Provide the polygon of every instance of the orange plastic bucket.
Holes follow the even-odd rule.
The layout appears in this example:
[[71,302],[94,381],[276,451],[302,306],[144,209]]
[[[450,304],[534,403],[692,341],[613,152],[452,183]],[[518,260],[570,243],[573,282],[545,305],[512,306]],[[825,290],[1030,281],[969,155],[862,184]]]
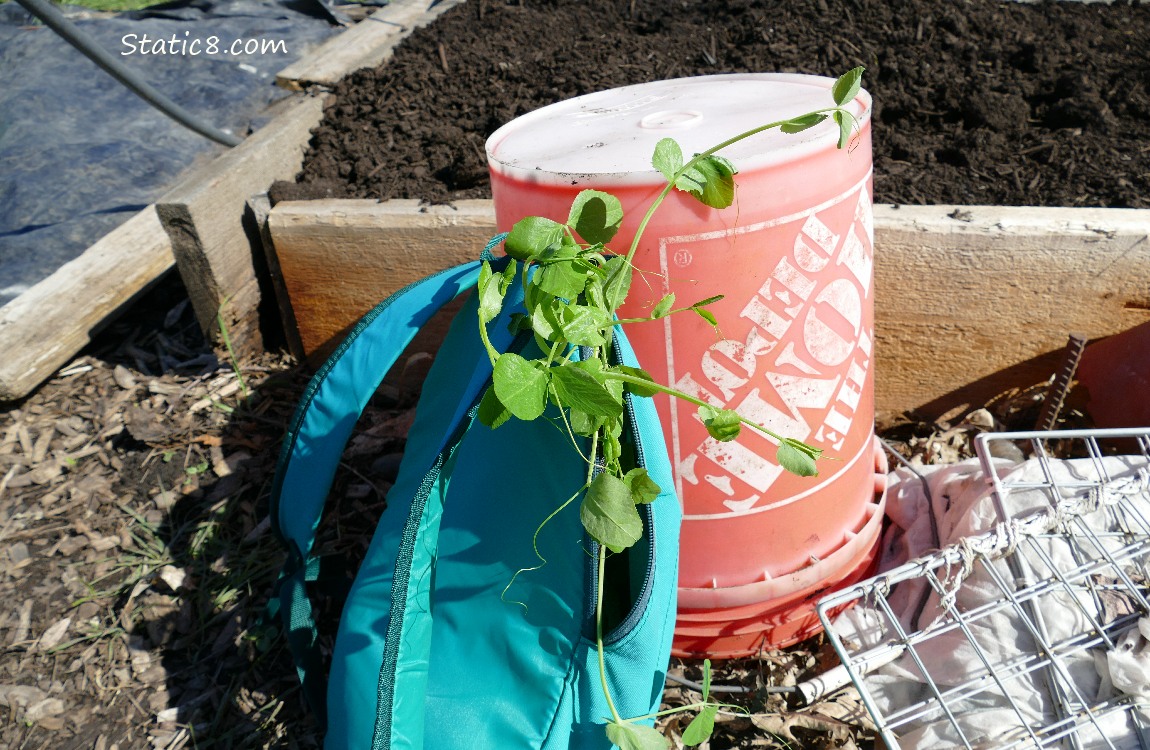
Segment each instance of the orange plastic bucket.
[[874,442],[873,497],[858,527],[845,531],[837,548],[822,558],[811,558],[807,564],[785,575],[750,584],[720,589],[711,587],[679,589],[679,606],[672,652],[677,656],[687,657],[734,658],[752,656],[767,648],[782,648],[799,642],[820,632],[821,626],[816,609],[817,601],[830,591],[853,584],[872,575],[878,562],[878,547],[883,527],[888,466],[877,437]]
[[[691,611],[706,610],[716,619],[690,620],[690,652],[708,655],[705,630],[719,642],[731,625],[722,621],[724,609],[738,622],[747,606],[764,606],[778,620],[777,604],[802,598],[807,584],[785,582],[812,576],[811,564],[840,553],[848,536],[869,528],[876,512],[873,452],[873,321],[870,97],[864,90],[849,105],[861,125],[847,150],[837,150],[838,127],[831,121],[794,135],[771,130],[721,151],[739,170],[735,204],[716,211],[679,192],[672,193],[650,222],[634,261],[638,272],[622,317],[643,317],[667,292],[675,292],[678,307],[720,294],[726,298],[710,307],[719,321],[722,337],[697,315],[681,314],[627,328],[639,360],[654,376],[712,404],[733,408],[782,434],[807,441],[826,452],[817,479],[789,475],[774,463],[774,445],[746,428],[735,443],[711,440],[690,407],[664,396],[655,399],[664,427],[684,511],[680,560],[680,623]],[[610,90],[554,104],[523,116],[497,130],[486,143],[498,226],[504,232],[523,216],[540,215],[564,222],[575,194],[587,187],[611,192],[621,200],[626,217],[612,247],[625,252],[645,212],[666,182],[649,162],[657,141],[672,136],[689,156],[754,127],[832,105],[831,79],[805,75],[741,74],[670,80]],[[846,571],[837,568],[816,584],[824,588]],[[844,564],[862,564],[863,557],[853,554]],[[779,630],[762,622],[759,633]]]

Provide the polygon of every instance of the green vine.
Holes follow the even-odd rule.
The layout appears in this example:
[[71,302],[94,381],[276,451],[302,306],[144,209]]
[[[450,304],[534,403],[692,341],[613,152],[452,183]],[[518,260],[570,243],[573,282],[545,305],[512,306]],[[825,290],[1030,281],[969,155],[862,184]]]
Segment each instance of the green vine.
[[[709,434],[718,441],[736,440],[744,424],[761,432],[777,444],[776,460],[787,472],[814,477],[822,450],[776,433],[728,409],[720,409],[656,381],[645,370],[610,363],[611,331],[615,325],[648,322],[681,313],[695,313],[717,328],[717,321],[707,307],[723,297],[713,297],[676,309],[674,293],[663,297],[646,317],[618,319],[616,311],[628,297],[634,269],[632,261],[651,218],[673,189],[687,192],[711,208],[723,209],[734,202],[736,168],[718,151],[771,128],[795,134],[831,118],[839,127],[838,147],[845,149],[858,122],[845,107],[860,91],[863,68],[858,67],[838,78],[831,89],[834,106],[750,129],[686,160],[676,141],[666,138],[657,143],[651,163],[668,182],[646,211],[625,256],[607,249],[623,221],[622,203],[609,193],[586,189],[576,196],[565,224],[534,215],[514,224],[504,243],[510,261],[500,273],[485,261],[478,282],[478,329],[493,366],[493,382],[480,401],[479,421],[494,429],[513,418],[530,421],[542,416],[550,403],[560,409],[569,435],[589,438],[587,483],[547,518],[551,519],[583,493],[579,511],[584,530],[599,544],[597,555],[596,629],[601,685],[612,716],[606,722],[607,737],[622,750],[662,750],[670,744],[657,730],[640,723],[657,715],[628,718],[619,715],[608,684],[604,659],[602,605],[607,556],[623,552],[641,539],[644,526],[636,506],[654,501],[662,491],[643,468],[627,467],[621,442],[625,391],[638,398],[664,393],[694,405]],[[498,317],[516,274],[521,274],[526,312],[512,315],[513,332],[530,331],[542,355],[532,360],[513,352],[498,352],[489,341],[488,325]],[[700,744],[710,737],[720,704],[710,701],[710,664],[705,662],[702,702],[661,712],[699,711],[682,736],[686,745]],[[541,565],[547,562],[535,547]],[[577,357],[581,348],[591,356]]]

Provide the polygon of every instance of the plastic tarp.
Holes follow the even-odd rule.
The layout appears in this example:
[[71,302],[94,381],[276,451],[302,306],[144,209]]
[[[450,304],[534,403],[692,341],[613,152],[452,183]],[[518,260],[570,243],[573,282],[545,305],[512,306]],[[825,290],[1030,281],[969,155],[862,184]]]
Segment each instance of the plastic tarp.
[[[225,148],[181,126],[132,93],[48,28],[39,25],[15,2],[0,5],[0,184],[0,307],[50,274],[108,232],[157,199],[191,166],[222,152]],[[70,20],[169,98],[219,129],[242,137],[263,124],[267,105],[289,94],[275,85],[274,74],[341,29],[321,2],[231,1],[192,0],[109,17],[65,6]]]

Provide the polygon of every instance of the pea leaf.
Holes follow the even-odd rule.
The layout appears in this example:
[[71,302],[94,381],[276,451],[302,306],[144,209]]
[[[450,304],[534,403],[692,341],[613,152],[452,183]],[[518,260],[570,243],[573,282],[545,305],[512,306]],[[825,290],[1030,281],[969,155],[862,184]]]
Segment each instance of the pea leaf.
[[637,504],[647,504],[658,498],[662,488],[650,477],[646,469],[640,467],[628,471],[623,480],[630,490],[633,501]]
[[592,306],[603,308],[607,308],[607,303],[601,271],[588,275],[587,282],[584,291],[586,302]]
[[622,256],[616,256],[607,260],[604,266],[607,273],[607,279],[604,290],[609,309],[613,310],[622,305],[628,295],[632,279],[633,269],[631,264]]
[[597,359],[583,362],[568,363],[551,369],[551,382],[561,403],[566,406],[594,417],[608,417],[618,414],[621,409],[621,401],[607,389],[602,381],[601,364]]
[[741,425],[738,415],[733,410],[719,409],[708,405],[704,405],[699,407],[697,412],[707,429],[710,436],[719,441],[731,441],[738,437]]
[[603,425],[604,417],[594,417],[576,409],[571,409],[569,413],[569,421],[572,430],[575,434],[590,437]]
[[478,281],[479,303],[478,315],[482,324],[486,324],[497,317],[501,311],[504,295],[500,281],[502,277],[494,274],[489,262],[484,261],[481,267]]
[[505,249],[511,257],[521,261],[529,261],[540,255],[550,246],[560,241],[564,233],[563,225],[544,217],[532,216],[523,219],[515,223],[505,241]]
[[676,180],[676,187],[690,193],[703,203],[714,208],[726,208],[732,204],[734,197],[734,185],[733,176],[736,172],[734,166],[725,158],[712,155],[699,160]]
[[675,293],[670,293],[662,298],[658,304],[653,309],[651,315],[651,319],[659,319],[664,317],[670,313],[675,300]]
[[[621,405],[623,401],[624,387],[622,382],[617,380],[604,378],[602,382],[604,386],[612,395],[615,400]],[[621,416],[622,411],[618,411],[615,416]]]
[[630,490],[622,480],[604,471],[596,476],[588,489],[580,508],[580,516],[583,526],[591,537],[612,551],[618,553],[634,544],[642,537],[643,525],[632,498]]
[[522,420],[529,421],[541,416],[546,407],[548,378],[547,374],[519,355],[512,352],[505,352],[498,357],[493,370],[493,386],[499,400],[511,414]]
[[511,416],[511,412],[500,402],[493,385],[487,389],[480,402],[477,414],[480,423],[492,429],[496,429],[507,421]]
[[682,168],[684,161],[682,150],[678,143],[673,138],[663,138],[657,144],[652,159],[652,166],[659,170],[669,182],[675,180],[675,174]]
[[583,305],[560,305],[558,312],[559,333],[568,341],[576,345],[596,347],[604,345],[606,341],[603,331],[611,327],[612,321],[608,313],[600,308]]
[[544,339],[553,340],[556,336],[558,328],[558,314],[556,309],[560,304],[554,297],[550,297],[546,302],[540,301],[531,312],[530,321],[532,330]]
[[865,68],[861,66],[849,71],[838,78],[832,87],[832,96],[837,106],[843,106],[857,95],[861,87],[861,80]]
[[621,750],[666,750],[671,747],[670,741],[657,730],[652,727],[626,722],[612,722],[606,726],[607,738]]
[[715,719],[718,709],[718,705],[707,705],[698,713],[683,732],[682,739],[684,745],[689,746],[699,745],[709,739],[714,729]]
[[534,283],[527,283],[524,289],[524,304],[529,314],[534,312],[536,308],[542,305],[550,305],[554,300],[554,296],[544,292]]
[[836,110],[833,114],[833,118],[839,126],[840,132],[837,147],[841,149],[845,148],[849,142],[852,130],[852,121],[841,111]]
[[606,464],[610,465],[618,462],[622,455],[622,446],[618,436],[613,434],[606,434],[601,441],[601,446],[603,459]]
[[[629,367],[620,365],[609,368],[613,371],[619,372],[654,383],[656,382],[653,377],[647,371],[640,368]],[[642,385],[627,382],[622,385],[627,391],[638,397],[651,397],[661,392],[655,388],[646,387]]]
[[712,312],[703,308],[697,307],[690,308],[712,326],[717,327],[718,325],[717,320]]
[[518,270],[518,262],[512,259],[505,267],[501,275],[500,286],[501,284],[501,292],[504,296],[513,283]]
[[817,476],[818,472],[815,460],[822,450],[815,449],[792,439],[784,439],[779,445],[776,454],[776,461],[787,471],[800,476]]
[[822,122],[828,117],[825,113],[812,113],[796,118],[784,123],[780,126],[780,130],[785,133],[792,134],[801,132]]
[[583,291],[587,281],[587,272],[575,261],[571,259],[544,264],[535,278],[535,282],[541,290],[560,298],[573,300],[579,296]]
[[571,207],[568,223],[587,243],[606,243],[616,235],[623,218],[623,211],[620,201],[614,195],[594,190],[583,190],[576,197]]

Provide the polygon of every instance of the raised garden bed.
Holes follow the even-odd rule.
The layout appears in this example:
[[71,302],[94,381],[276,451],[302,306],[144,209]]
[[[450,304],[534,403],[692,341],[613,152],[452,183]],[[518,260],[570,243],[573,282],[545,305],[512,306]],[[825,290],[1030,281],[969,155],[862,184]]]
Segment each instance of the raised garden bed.
[[[1150,147],[1144,142],[1146,117],[1150,115],[1150,66],[1135,39],[1150,28],[1148,8],[1126,4],[951,2],[932,0],[897,5],[877,1],[776,3],[674,4],[554,1],[523,4],[472,2],[453,9],[405,41],[387,65],[345,78],[314,135],[298,183],[273,186],[272,200],[308,198],[407,199],[383,204],[282,203],[272,212],[272,234],[303,341],[300,353],[315,357],[379,298],[407,281],[400,266],[422,270],[471,258],[494,227],[488,197],[483,141],[497,126],[519,114],[569,96],[663,77],[760,70],[828,73],[858,64],[867,65],[866,86],[875,99],[875,194],[876,208],[877,389],[880,410],[917,410],[934,417],[964,403],[976,405],[1013,386],[1028,386],[1051,375],[1068,332],[1096,338],[1145,322],[1150,212],[1099,209],[1150,207]],[[414,201],[454,204],[454,208],[418,206]]]

